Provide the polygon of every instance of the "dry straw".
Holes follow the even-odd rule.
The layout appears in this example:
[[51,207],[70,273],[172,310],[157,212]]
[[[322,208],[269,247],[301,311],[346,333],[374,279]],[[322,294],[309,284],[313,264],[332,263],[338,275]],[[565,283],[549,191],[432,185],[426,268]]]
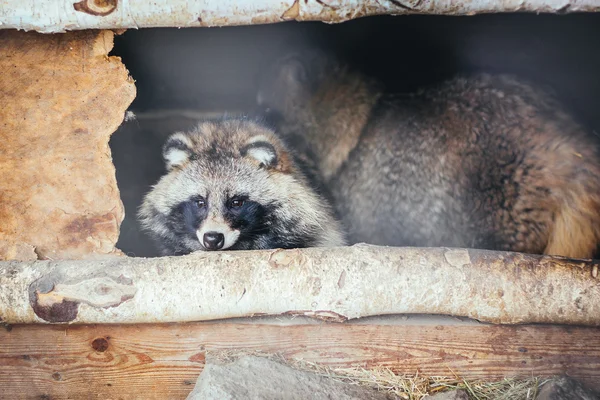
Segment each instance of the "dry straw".
[[491,382],[463,379],[459,377],[429,377],[417,375],[411,376],[399,376],[387,367],[375,367],[368,369],[359,367],[339,368],[314,363],[298,359],[289,359],[277,354],[267,354],[254,352],[220,351],[208,355],[211,359],[222,362],[231,362],[243,355],[250,355],[264,357],[286,364],[298,370],[311,372],[326,377],[350,384],[366,386],[381,391],[392,393],[401,399],[410,400],[420,400],[437,393],[451,390],[462,389],[466,391],[470,399],[475,400],[534,400],[544,380],[533,377],[526,379],[506,378],[499,381]]

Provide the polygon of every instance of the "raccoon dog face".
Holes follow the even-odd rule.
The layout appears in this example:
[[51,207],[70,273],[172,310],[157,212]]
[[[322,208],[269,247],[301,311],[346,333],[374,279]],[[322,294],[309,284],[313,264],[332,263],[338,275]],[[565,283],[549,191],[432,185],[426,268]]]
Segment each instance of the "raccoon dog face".
[[[311,190],[282,143],[269,129],[248,120],[228,120],[219,122],[203,122],[190,133],[176,133],[169,138],[162,149],[168,171],[146,196],[139,212],[140,222],[156,241],[163,255],[177,255],[202,250],[285,248],[343,244],[337,221],[333,220],[329,206]],[[327,228],[327,221],[333,224]]]

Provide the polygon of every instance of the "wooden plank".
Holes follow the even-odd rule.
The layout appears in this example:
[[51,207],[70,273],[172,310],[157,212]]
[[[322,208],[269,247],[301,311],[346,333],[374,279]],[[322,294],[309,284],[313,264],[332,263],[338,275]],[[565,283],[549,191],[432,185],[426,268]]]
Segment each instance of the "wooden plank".
[[184,399],[191,390],[203,366],[205,351],[225,349],[279,353],[285,357],[343,367],[353,366],[370,367],[381,365],[403,374],[419,374],[423,376],[458,376],[475,379],[495,380],[507,376],[548,376],[565,373],[598,388],[600,380],[600,328],[585,328],[550,326],[534,326],[372,325],[344,324],[329,323],[287,326],[223,323],[187,323],[154,325],[20,325],[0,330],[0,399],[26,398],[47,399],[86,398],[117,399]]

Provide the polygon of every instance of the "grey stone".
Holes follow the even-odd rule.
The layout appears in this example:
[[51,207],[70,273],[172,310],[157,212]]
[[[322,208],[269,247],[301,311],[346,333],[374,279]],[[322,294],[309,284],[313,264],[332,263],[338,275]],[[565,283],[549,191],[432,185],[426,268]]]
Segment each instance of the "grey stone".
[[459,389],[460,390],[455,390],[439,393],[426,398],[428,400],[469,400],[469,397],[466,391]]
[[546,383],[542,386],[538,395],[537,400],[600,400],[600,394],[585,387],[579,382],[566,376],[561,376]]
[[275,362],[264,357],[244,356],[231,363],[223,364],[212,362],[208,359],[204,369],[198,379],[194,389],[186,400],[218,400],[241,399],[280,400],[304,399],[317,400],[348,400],[352,399],[369,400],[384,400],[396,399],[395,396],[368,388],[360,386],[343,383],[336,380],[309,372],[300,371],[283,364]]

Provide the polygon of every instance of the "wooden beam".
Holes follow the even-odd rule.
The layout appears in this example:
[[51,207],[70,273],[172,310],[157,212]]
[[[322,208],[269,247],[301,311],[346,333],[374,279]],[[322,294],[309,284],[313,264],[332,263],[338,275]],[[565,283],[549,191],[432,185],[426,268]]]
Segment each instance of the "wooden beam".
[[336,23],[367,16],[386,14],[414,14],[471,15],[480,13],[503,12],[546,12],[550,13],[587,12],[598,11],[600,7],[596,0],[507,0],[500,1],[472,0],[455,1],[451,0],[390,0],[386,1],[372,0],[346,0],[342,1],[320,0],[210,0],[198,1],[176,0],[157,0],[150,2],[139,0],[120,1],[116,0],[75,0],[56,7],[56,0],[5,0],[0,11],[0,28],[14,28],[51,33],[83,29],[113,29],[155,27],[200,27],[263,24],[294,20],[299,21],[313,20]]
[[0,329],[0,398],[62,399],[66,398],[135,399],[184,399],[191,390],[203,366],[206,351],[225,349],[277,353],[288,359],[296,359],[340,367],[358,366],[368,368],[385,365],[400,374],[412,374],[494,380],[509,376],[548,376],[565,373],[595,387],[600,388],[600,328],[534,326],[378,325],[340,324],[327,323],[287,326],[229,323],[187,323],[154,325],[88,325],[84,326],[18,325],[9,330]]
[[494,323],[552,323],[600,326],[600,281],[597,263],[589,260],[572,260],[555,257],[477,250],[438,248],[400,248],[360,245],[351,247],[253,251],[199,252],[187,256],[146,259],[121,257],[99,260],[15,262],[0,262],[0,319],[8,323],[156,323],[201,321],[267,314],[272,315],[284,314],[303,315],[337,321],[368,316],[415,313],[463,316]]

